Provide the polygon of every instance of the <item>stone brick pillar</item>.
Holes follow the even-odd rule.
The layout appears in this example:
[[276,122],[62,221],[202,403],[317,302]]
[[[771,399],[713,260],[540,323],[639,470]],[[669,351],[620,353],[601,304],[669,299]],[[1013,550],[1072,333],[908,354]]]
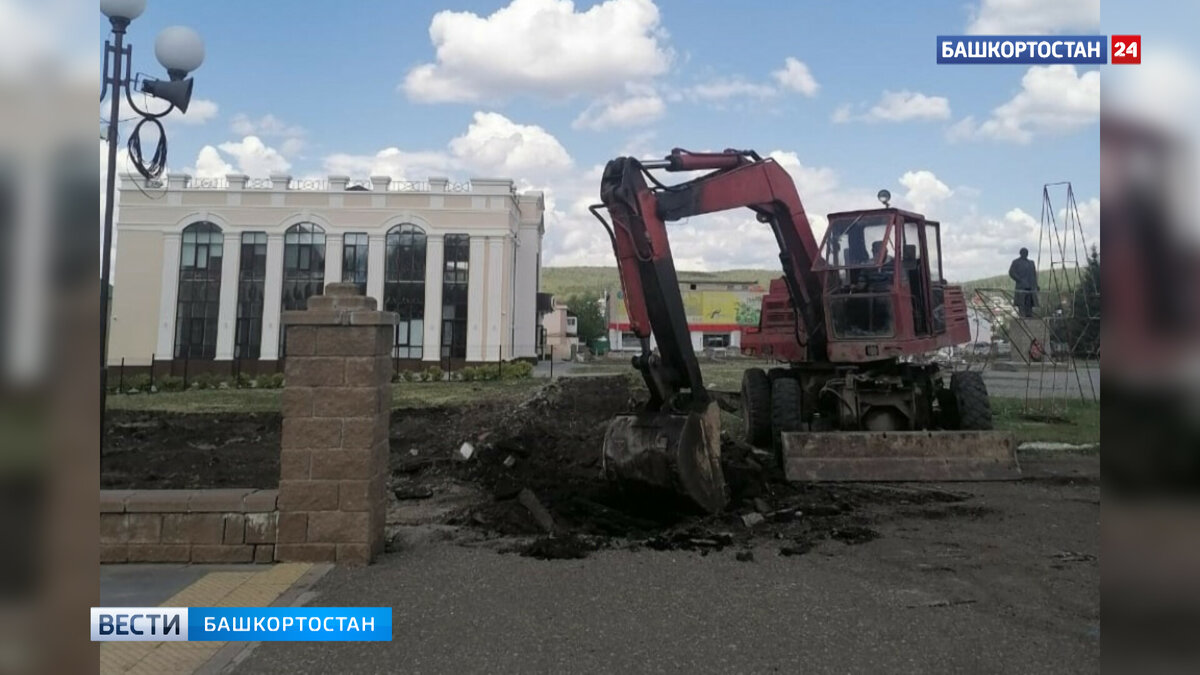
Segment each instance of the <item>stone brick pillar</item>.
[[326,285],[325,295],[309,297],[307,310],[283,312],[281,323],[287,326],[285,380],[282,405],[283,421],[276,560],[368,564],[383,548],[391,386],[391,352],[396,314],[376,310],[376,300],[359,294],[355,284],[333,283]]

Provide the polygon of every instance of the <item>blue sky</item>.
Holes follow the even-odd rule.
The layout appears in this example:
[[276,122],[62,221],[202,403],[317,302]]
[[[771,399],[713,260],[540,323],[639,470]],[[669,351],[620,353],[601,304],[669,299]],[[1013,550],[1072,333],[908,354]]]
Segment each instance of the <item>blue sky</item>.
[[[597,196],[599,166],[618,154],[660,155],[676,145],[693,149],[752,148],[775,155],[796,177],[810,214],[872,206],[876,190],[888,187],[903,205],[924,209],[945,224],[948,274],[959,279],[1003,272],[1019,243],[1036,244],[1042,183],[1071,179],[1089,232],[1098,220],[1099,75],[1068,67],[1053,71],[1017,66],[940,66],[935,63],[934,36],[967,32],[1098,32],[1099,0],[955,0],[923,2],[899,11],[892,3],[640,0],[520,0],[429,2],[282,3],[240,2],[171,3],[152,0],[130,29],[137,69],[159,77],[152,39],[167,24],[188,24],[204,36],[208,57],[196,76],[194,108],[168,125],[171,170],[213,176],[230,169],[261,176],[280,169],[297,177],[384,172],[397,177],[504,175],[549,196],[545,259],[548,264],[612,264],[607,242],[583,208]],[[741,213],[683,223],[671,232],[681,268],[775,267],[770,233]]]

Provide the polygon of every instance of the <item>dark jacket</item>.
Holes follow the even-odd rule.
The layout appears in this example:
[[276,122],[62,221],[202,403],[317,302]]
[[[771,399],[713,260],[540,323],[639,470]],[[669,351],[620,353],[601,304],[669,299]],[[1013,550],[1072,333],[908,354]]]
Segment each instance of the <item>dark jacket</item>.
[[1036,266],[1034,262],[1027,258],[1017,258],[1011,263],[1009,273],[1010,278],[1015,282],[1016,289],[1029,291],[1034,290],[1039,290],[1038,283]]

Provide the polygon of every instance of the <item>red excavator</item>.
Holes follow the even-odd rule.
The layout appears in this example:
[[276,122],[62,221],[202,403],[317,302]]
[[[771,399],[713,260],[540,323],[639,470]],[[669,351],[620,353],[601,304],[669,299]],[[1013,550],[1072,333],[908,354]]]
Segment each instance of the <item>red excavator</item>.
[[[665,223],[735,208],[748,208],[774,232],[783,273],[763,299],[759,328],[746,337],[758,352],[788,365],[769,370],[747,369],[742,379],[741,408],[747,443],[774,450],[788,480],[971,480],[1011,478],[1019,474],[1011,436],[993,432],[988,394],[979,372],[965,371],[946,376],[928,357],[937,350],[971,340],[963,292],[942,280],[940,224],[916,213],[888,206],[887,191],[880,191],[883,208],[830,214],[823,243],[818,245],[791,176],[775,161],[748,150],[700,153],[677,149],[663,160],[645,161],[623,156],[608,162],[602,178],[601,203],[590,208],[611,235],[632,330],[641,342],[641,353],[632,359],[651,395],[638,413],[616,417],[605,434],[603,461],[606,475],[626,482],[672,489],[709,511],[720,511],[728,501],[720,460],[720,415],[715,393],[706,389],[694,351]],[[708,172],[687,182],[667,185],[650,171]],[[606,208],[611,224],[599,212]]]

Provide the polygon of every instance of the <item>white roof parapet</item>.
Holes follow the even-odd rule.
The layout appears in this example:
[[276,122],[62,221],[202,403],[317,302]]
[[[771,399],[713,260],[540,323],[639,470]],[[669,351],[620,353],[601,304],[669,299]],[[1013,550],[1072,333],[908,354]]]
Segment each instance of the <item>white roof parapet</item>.
[[385,175],[371,175],[370,179],[372,190],[378,192],[387,192],[391,183],[391,176]]
[[481,178],[470,178],[471,191],[476,194],[511,195],[514,191],[514,184],[512,179],[479,177]]
[[191,179],[191,175],[184,173],[168,173],[166,183],[169,190],[181,190],[186,188],[188,183]]
[[292,179],[291,174],[279,173],[272,173],[269,175],[273,190],[287,190]]
[[446,192],[449,184],[449,178],[441,176],[430,176],[428,181],[431,192]]

